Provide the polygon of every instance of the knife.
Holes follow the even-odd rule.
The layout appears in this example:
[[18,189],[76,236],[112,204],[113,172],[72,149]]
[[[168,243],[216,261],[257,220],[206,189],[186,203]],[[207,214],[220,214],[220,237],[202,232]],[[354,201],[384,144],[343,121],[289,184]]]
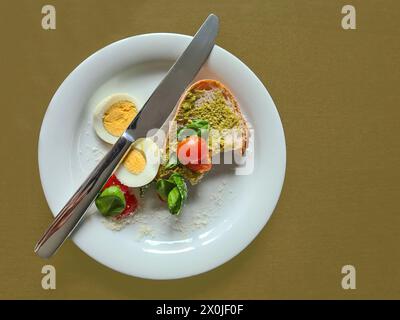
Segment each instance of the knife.
[[33,249],[40,257],[47,258],[51,257],[70,235],[82,219],[85,213],[109,178],[128,152],[132,144],[137,138],[145,137],[149,130],[160,128],[173,110],[181,95],[192,81],[208,57],[214,45],[219,27],[219,18],[211,13],[197,32],[188,46],[171,68],[123,134],[86,179],[55,218],[53,222]]

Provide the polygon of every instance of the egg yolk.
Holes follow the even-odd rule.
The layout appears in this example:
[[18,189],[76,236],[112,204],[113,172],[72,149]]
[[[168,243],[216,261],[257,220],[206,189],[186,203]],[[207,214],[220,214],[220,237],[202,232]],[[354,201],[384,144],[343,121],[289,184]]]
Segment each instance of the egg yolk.
[[123,164],[126,169],[133,174],[137,174],[141,173],[145,169],[146,163],[146,159],[143,153],[136,149],[134,149],[129,152],[124,161]]
[[137,114],[137,110],[135,105],[131,101],[123,100],[124,101],[119,101],[111,105],[109,109],[104,113],[103,120],[103,124],[108,133],[112,135],[117,137],[121,136],[131,122]]

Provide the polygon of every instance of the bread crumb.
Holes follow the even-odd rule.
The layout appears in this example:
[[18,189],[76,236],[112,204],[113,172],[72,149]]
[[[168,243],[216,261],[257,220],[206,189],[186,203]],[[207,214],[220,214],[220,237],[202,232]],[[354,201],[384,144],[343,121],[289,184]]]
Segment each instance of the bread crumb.
[[223,197],[227,183],[224,179],[218,184],[214,193],[210,195],[210,200],[206,205],[186,213],[184,212],[182,216],[175,216],[170,214],[165,204],[166,203],[152,204],[144,199],[140,203],[138,208],[133,216],[118,221],[107,218],[103,219],[104,225],[111,230],[118,231],[131,224],[139,226],[136,234],[138,239],[154,238],[163,234],[167,234],[171,231],[185,235],[205,227],[214,219],[218,211],[224,205]]
[[139,227],[139,232],[140,238],[146,237],[150,237],[153,238],[154,236],[154,229],[148,225],[146,224],[144,224]]

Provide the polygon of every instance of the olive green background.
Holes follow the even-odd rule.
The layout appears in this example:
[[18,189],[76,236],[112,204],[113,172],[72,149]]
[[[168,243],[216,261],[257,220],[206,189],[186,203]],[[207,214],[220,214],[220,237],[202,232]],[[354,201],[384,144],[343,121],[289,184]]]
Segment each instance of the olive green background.
[[[308,1],[198,1],[66,0],[62,1],[2,0],[0,4],[1,68],[1,151],[0,298],[68,299],[79,298],[145,299],[150,298],[240,298],[245,299],[300,298],[309,299],[400,298],[400,214],[399,210],[400,112],[399,97],[400,63],[400,3],[396,1],[324,1],[320,0]],[[212,11],[220,16],[221,28],[217,43],[244,61],[259,77],[269,90],[281,115],[287,141],[287,168],[285,184],[277,208],[265,228],[251,245],[231,261],[212,271],[186,279],[170,281],[151,281],[126,276],[110,270],[91,259],[69,241],[49,263],[33,255],[33,246],[52,218],[41,188],[37,160],[38,135],[43,117],[50,99],[63,80],[76,66],[93,52],[114,41],[133,35],[152,32],[170,32],[193,34],[206,16]],[[41,267],[47,263],[53,264],[57,270],[57,290],[47,292],[41,288]],[[47,32],[41,28],[41,9],[44,4],[54,4],[57,10],[57,30]],[[341,7],[349,2],[357,9],[357,30],[342,30],[341,25]],[[357,272],[357,289],[344,291],[341,287],[341,267],[346,264],[355,265]]]

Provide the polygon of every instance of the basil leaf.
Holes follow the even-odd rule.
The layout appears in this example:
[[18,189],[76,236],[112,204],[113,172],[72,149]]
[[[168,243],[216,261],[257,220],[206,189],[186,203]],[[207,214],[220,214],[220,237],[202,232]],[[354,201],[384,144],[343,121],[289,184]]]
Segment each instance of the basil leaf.
[[209,128],[209,124],[207,120],[197,119],[193,120],[185,127],[195,129],[201,129],[208,130]]
[[118,186],[110,186],[101,192],[95,200],[95,204],[97,208],[102,215],[107,217],[111,216],[115,216],[122,213],[125,208],[126,204],[125,196],[121,190]]
[[175,153],[172,153],[166,166],[165,165],[165,169],[172,169],[176,167],[179,163],[178,159]]
[[187,198],[187,186],[183,178],[180,174],[175,173],[170,176],[169,181],[174,183],[178,189],[181,195],[182,201],[183,203]]
[[169,181],[164,179],[159,179],[156,184],[156,188],[157,192],[162,200],[167,201],[168,197],[168,195],[170,192],[175,186],[175,184]]
[[177,215],[180,213],[182,205],[182,198],[178,188],[176,187],[175,187],[169,192],[168,197],[168,207],[171,214]]
[[161,179],[157,181],[156,186],[157,192],[162,200],[167,201],[168,207],[171,214],[178,215],[181,211],[184,202],[187,198],[187,187],[186,183],[184,179],[181,175],[177,173],[173,173],[168,179]]
[[195,128],[191,128],[183,127],[178,130],[177,137],[178,141],[181,141],[188,137],[195,135],[199,135],[199,130]]
[[177,133],[178,141],[181,141],[187,137],[194,135],[203,136],[204,136],[207,131],[209,130],[210,126],[208,122],[208,121],[200,119],[194,119],[189,123],[185,126],[179,129]]

